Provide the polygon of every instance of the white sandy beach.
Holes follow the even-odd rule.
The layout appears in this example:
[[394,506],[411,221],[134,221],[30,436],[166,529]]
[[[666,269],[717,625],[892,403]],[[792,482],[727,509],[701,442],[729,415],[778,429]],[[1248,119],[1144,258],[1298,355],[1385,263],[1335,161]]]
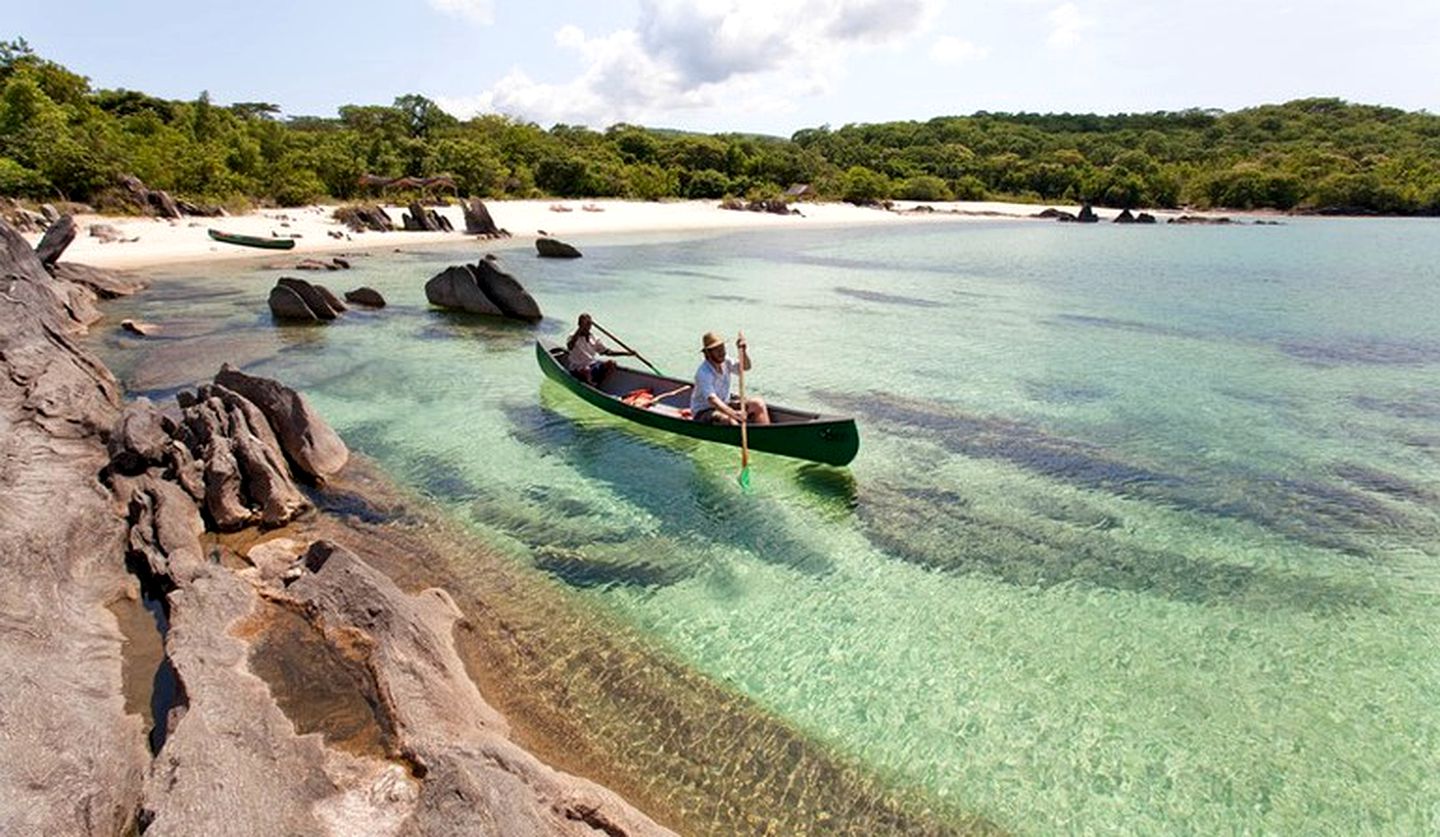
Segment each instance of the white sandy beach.
[[[78,236],[62,257],[67,261],[119,269],[225,259],[302,259],[365,249],[410,246],[466,240],[460,206],[436,208],[456,227],[457,232],[351,232],[333,218],[334,205],[262,210],[239,216],[169,220],[145,217],[77,216]],[[841,203],[797,203],[798,216],[720,209],[717,201],[644,202],[616,200],[524,200],[486,202],[495,223],[521,241],[538,237],[540,230],[584,249],[586,235],[633,234],[754,228],[791,229],[880,224],[946,223],[1025,219],[1046,208],[1038,205],[990,202],[928,203],[934,212],[907,212],[918,204],[898,201],[893,212]],[[219,243],[207,237],[208,227],[244,235],[296,237],[296,247],[289,251],[264,250]],[[107,243],[89,233],[93,224],[107,224],[119,230],[122,240]],[[397,224],[405,207],[383,206]],[[1109,221],[1118,212],[1097,207],[1101,221]],[[1078,206],[1059,204],[1055,208],[1077,213]],[[26,238],[38,243],[39,233]],[[556,205],[571,211],[554,211]]]

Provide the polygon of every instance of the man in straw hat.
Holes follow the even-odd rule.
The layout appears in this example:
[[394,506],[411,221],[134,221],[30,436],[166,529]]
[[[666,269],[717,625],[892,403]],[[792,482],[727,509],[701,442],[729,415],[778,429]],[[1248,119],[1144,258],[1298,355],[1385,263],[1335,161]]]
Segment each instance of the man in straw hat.
[[[706,332],[702,338],[702,352],[704,359],[696,371],[690,406],[694,421],[733,425],[740,424],[742,404],[730,395],[731,377],[742,365],[747,372],[752,365],[743,337],[736,341],[740,362],[726,358],[725,338],[714,332]],[[770,424],[770,418],[767,407],[759,397],[747,397],[743,406],[749,424]]]

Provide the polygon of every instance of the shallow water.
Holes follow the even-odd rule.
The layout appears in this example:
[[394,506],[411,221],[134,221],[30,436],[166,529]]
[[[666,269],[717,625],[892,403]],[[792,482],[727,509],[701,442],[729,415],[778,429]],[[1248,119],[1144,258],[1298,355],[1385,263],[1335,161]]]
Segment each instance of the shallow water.
[[[1296,220],[1279,227],[1123,227],[1008,223],[583,241],[581,262],[537,260],[521,245],[496,248],[551,316],[536,329],[428,310],[421,286],[443,266],[478,256],[478,247],[357,257],[349,273],[304,274],[339,291],[368,283],[392,301],[382,312],[354,311],[328,327],[275,327],[263,307],[277,270],[185,271],[107,312],[161,324],[162,340],[103,336],[102,354],[133,391],[163,398],[231,361],[303,389],[350,444],[441,504],[504,553],[639,629],[662,648],[895,784],[1014,831],[1415,833],[1440,828],[1440,475],[1440,230],[1427,221]],[[751,495],[737,492],[738,451],[626,426],[540,378],[532,337],[559,339],[584,309],[672,375],[691,375],[701,331],[745,329],[756,363],[748,384],[774,402],[858,416],[862,453],[843,471],[756,454]]]

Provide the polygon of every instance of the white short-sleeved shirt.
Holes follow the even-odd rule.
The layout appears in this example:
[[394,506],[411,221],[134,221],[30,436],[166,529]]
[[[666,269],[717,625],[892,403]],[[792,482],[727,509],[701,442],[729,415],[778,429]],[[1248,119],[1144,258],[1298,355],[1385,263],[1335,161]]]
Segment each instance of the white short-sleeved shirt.
[[740,368],[736,360],[728,358],[722,363],[722,370],[717,372],[714,366],[707,360],[702,361],[695,374],[695,382],[691,395],[690,407],[693,414],[697,414],[702,410],[712,408],[708,396],[715,393],[722,402],[728,403],[730,399],[730,386],[731,374]]
[[577,336],[566,357],[566,366],[571,372],[587,368],[598,360],[600,354],[610,351],[600,340],[592,335]]

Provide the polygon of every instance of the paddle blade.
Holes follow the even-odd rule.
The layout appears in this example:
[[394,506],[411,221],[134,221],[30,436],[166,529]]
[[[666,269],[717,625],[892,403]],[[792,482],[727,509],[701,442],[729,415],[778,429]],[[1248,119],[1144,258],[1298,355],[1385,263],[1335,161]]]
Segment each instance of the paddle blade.
[[744,465],[737,476],[737,482],[743,491],[749,491],[751,486],[750,469],[748,465]]

